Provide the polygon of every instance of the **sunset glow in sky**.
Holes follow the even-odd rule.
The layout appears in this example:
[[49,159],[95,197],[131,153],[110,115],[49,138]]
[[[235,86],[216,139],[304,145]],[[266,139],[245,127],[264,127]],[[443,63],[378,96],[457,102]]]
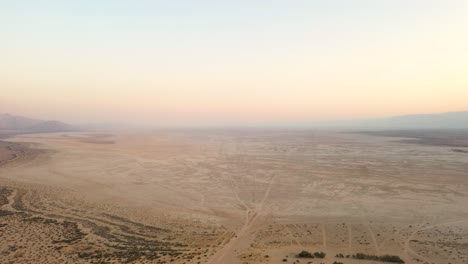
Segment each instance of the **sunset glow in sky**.
[[403,0],[381,1],[365,0],[243,1],[0,1],[0,111],[46,119],[59,119],[70,122],[127,122],[169,124],[261,123],[370,117],[468,110],[468,1]]

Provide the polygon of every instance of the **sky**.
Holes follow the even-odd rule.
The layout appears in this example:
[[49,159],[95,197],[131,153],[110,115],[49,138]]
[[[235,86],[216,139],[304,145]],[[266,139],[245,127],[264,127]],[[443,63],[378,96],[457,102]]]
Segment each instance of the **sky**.
[[0,1],[0,111],[37,118],[56,119],[74,123],[107,122],[126,122],[168,125],[255,124],[298,122],[339,119],[368,118],[398,115],[468,110],[468,0],[403,0],[381,1],[370,0],[244,1],[121,1],[117,0],[37,1]]

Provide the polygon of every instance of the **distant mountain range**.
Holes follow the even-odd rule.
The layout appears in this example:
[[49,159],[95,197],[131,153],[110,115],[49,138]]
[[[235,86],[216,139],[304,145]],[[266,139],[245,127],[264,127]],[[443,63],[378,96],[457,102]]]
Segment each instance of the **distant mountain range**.
[[408,129],[468,129],[468,111],[460,111],[458,112],[452,112],[432,114],[406,115],[380,119],[376,120],[372,120],[367,123],[377,127],[387,128]]
[[[383,118],[321,121],[316,121],[301,123],[290,123],[279,127],[292,128],[308,128],[331,129],[368,130],[403,130],[436,129],[441,130],[448,129],[468,129],[468,111],[461,111],[457,112],[452,112],[433,114],[406,115]],[[130,126],[118,123],[110,125],[99,124],[89,125],[81,125],[79,128],[59,121],[51,120],[42,120],[8,114],[0,114],[0,132],[24,133],[43,132],[53,132],[101,129],[121,129]],[[153,126],[146,126],[150,128]]]
[[59,121],[51,120],[42,120],[29,118],[27,117],[11,115],[11,114],[6,113],[4,114],[0,114],[0,131],[7,132],[27,133],[38,132],[51,132],[70,131],[77,129],[73,126]]
[[358,129],[370,129],[385,130],[402,129],[406,130],[411,129],[468,129],[468,111],[461,111],[457,112],[453,112],[430,114],[404,115],[384,118],[366,119],[360,119],[336,121],[313,122],[311,125],[316,127],[320,127]]

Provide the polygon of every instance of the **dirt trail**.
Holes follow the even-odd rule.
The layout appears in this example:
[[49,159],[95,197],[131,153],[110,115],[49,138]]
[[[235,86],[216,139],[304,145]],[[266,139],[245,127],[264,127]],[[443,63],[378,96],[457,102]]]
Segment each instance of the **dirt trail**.
[[376,253],[376,255],[380,255],[380,248],[379,248],[377,240],[375,235],[370,224],[367,224],[368,230],[369,230],[372,241],[373,242]]
[[322,234],[323,245],[324,251],[327,251],[327,238],[326,229],[326,225],[324,222],[321,226]]
[[[244,202],[240,203],[245,205],[245,211],[246,217],[244,223],[238,232],[236,232],[234,237],[222,248],[215,253],[210,259],[207,263],[213,264],[220,263],[229,263],[225,260],[230,252],[232,253],[240,241],[245,238],[248,233],[252,227],[258,219],[262,214],[263,207],[270,193],[275,180],[278,175],[273,175],[269,183],[268,187],[263,196],[261,200],[254,209],[249,209],[247,205]],[[240,199],[238,195],[235,197]]]
[[295,237],[293,232],[287,225],[283,225],[286,230],[287,230],[289,235],[291,239],[291,245],[293,244],[292,242],[295,242],[295,244],[301,247],[303,247],[302,243],[298,240],[300,239],[296,239],[296,237]]
[[426,226],[424,226],[424,223],[420,224],[417,229],[413,232],[409,236],[404,243],[404,253],[407,258],[410,259],[410,255],[412,255],[415,257],[428,263],[431,263],[431,260],[430,260],[414,251],[415,250],[411,249],[410,243],[413,238],[418,232],[433,228],[435,227],[459,223],[467,222],[468,220],[468,219],[464,219],[462,220],[458,220],[450,221],[438,224]]
[[347,225],[348,233],[348,248],[351,252],[352,246],[352,234],[351,225],[349,224]]

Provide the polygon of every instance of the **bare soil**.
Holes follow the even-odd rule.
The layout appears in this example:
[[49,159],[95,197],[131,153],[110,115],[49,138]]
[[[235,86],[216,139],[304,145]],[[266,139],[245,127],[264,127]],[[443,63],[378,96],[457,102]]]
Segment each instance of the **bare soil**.
[[[391,138],[329,132],[299,131],[160,131],[149,133],[65,133],[20,135],[0,141],[0,263],[331,263],[337,261],[345,263],[378,263],[374,261],[354,260],[351,256],[359,252],[374,255],[397,255],[407,263],[468,263],[468,157],[465,153],[452,151],[453,147],[396,142]],[[323,251],[328,255],[323,259],[304,259],[295,257],[302,249],[312,252]],[[351,258],[335,258],[336,254],[350,255]]]

